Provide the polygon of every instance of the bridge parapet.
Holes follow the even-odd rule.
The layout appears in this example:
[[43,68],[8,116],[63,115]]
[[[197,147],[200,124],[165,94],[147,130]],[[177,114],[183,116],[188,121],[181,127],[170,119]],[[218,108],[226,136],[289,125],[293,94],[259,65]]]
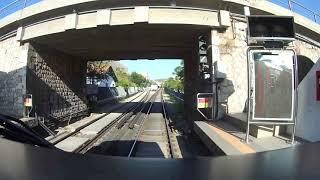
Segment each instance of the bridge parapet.
[[[287,15],[294,16],[298,33],[309,37],[316,41],[320,42],[320,25],[296,13],[267,1],[226,0],[204,0],[200,2],[193,0],[176,1],[176,4],[172,5],[172,2],[168,0],[166,1],[138,2],[129,2],[88,0],[66,1],[55,1],[47,0],[45,1],[41,1],[35,4],[8,16],[0,20],[0,36],[3,36],[9,33],[14,34],[20,26],[29,26],[40,23],[44,21],[50,21],[54,19],[59,19],[59,17],[71,14],[75,10],[78,15],[94,11],[98,11],[101,9],[126,9],[123,7],[128,7],[128,9],[134,9],[135,6],[147,6],[151,8],[161,6],[170,9],[178,9],[191,10],[200,9],[204,12],[228,9],[230,12],[238,14],[243,14],[243,6],[250,6],[253,14],[264,14]],[[133,15],[127,14],[129,21],[136,17]],[[208,25],[214,24],[214,22],[207,19]],[[192,16],[186,16],[192,20]],[[142,12],[141,8],[138,12]],[[174,23],[174,20],[170,21]],[[201,20],[203,21],[205,17]]]

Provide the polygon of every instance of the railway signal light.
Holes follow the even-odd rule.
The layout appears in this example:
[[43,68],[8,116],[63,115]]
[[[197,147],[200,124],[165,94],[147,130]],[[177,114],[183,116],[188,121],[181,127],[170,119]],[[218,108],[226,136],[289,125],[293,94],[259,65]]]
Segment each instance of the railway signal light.
[[201,74],[201,76],[203,79],[210,80],[211,75],[209,66],[208,61],[208,52],[207,54],[208,44],[205,36],[199,36],[198,40],[198,44],[199,46],[198,50],[200,65],[199,69]]
[[207,43],[204,36],[200,36],[199,39],[199,50],[200,60],[202,56],[207,56],[207,47],[208,49]]

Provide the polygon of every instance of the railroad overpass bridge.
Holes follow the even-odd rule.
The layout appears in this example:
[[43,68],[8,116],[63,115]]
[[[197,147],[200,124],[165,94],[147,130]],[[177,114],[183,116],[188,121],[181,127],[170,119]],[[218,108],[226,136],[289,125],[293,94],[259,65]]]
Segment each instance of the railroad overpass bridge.
[[[40,115],[58,119],[71,113],[87,112],[87,105],[84,94],[86,66],[87,61],[92,60],[117,59],[141,59],[180,58],[185,61],[185,98],[186,116],[191,124],[194,119],[200,118],[196,110],[196,93],[201,92],[210,92],[212,87],[201,78],[199,70],[198,41],[198,36],[205,36],[210,45],[208,60],[211,65],[215,61],[220,60],[224,62],[226,66],[227,79],[221,84],[219,93],[228,101],[228,113],[232,114],[243,111],[247,95],[246,32],[246,22],[242,7],[249,6],[253,15],[263,14],[290,15],[295,17],[297,37],[295,44],[299,57],[299,69],[301,80],[306,75],[311,74],[310,70],[320,57],[320,25],[290,11],[266,1],[251,1],[220,0],[132,1],[115,1],[111,0],[103,1],[91,0],[61,1],[45,0],[8,16],[0,21],[0,109],[2,113],[22,117],[24,112],[22,97],[25,93],[32,94],[36,110]],[[311,124],[320,123],[303,113],[307,109],[315,116],[320,105],[312,100],[313,96],[308,97],[301,95],[305,99],[300,107],[307,107],[301,110],[300,118],[312,122]],[[313,86],[313,77],[309,77],[302,90],[314,95],[315,89],[308,86]],[[313,134],[302,135],[313,139]]]

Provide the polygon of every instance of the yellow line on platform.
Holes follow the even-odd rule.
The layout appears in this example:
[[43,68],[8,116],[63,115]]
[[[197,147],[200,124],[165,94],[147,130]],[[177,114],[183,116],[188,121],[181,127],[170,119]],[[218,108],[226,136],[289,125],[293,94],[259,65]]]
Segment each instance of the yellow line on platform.
[[209,123],[209,127],[214,131],[223,139],[238,150],[242,153],[244,154],[249,153],[254,153],[257,152],[246,144],[242,143],[239,139],[228,133],[210,124]]

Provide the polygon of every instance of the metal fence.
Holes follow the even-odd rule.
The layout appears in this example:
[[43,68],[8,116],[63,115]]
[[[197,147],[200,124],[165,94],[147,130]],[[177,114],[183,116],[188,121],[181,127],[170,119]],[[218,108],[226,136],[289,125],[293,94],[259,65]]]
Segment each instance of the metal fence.
[[[291,11],[306,17],[314,21],[315,22],[320,23],[320,13],[310,9],[306,7],[301,3],[295,0],[269,0],[269,1],[279,5],[288,9],[291,10]],[[319,3],[318,6],[320,5],[320,1],[318,0],[317,0],[314,1],[316,7],[317,5],[316,6],[317,1]]]
[[[23,9],[28,6],[32,5],[38,2],[43,1],[41,0],[0,0],[0,14],[0,19],[1,19],[19,10]],[[1,1],[5,1],[3,2],[1,2]]]

